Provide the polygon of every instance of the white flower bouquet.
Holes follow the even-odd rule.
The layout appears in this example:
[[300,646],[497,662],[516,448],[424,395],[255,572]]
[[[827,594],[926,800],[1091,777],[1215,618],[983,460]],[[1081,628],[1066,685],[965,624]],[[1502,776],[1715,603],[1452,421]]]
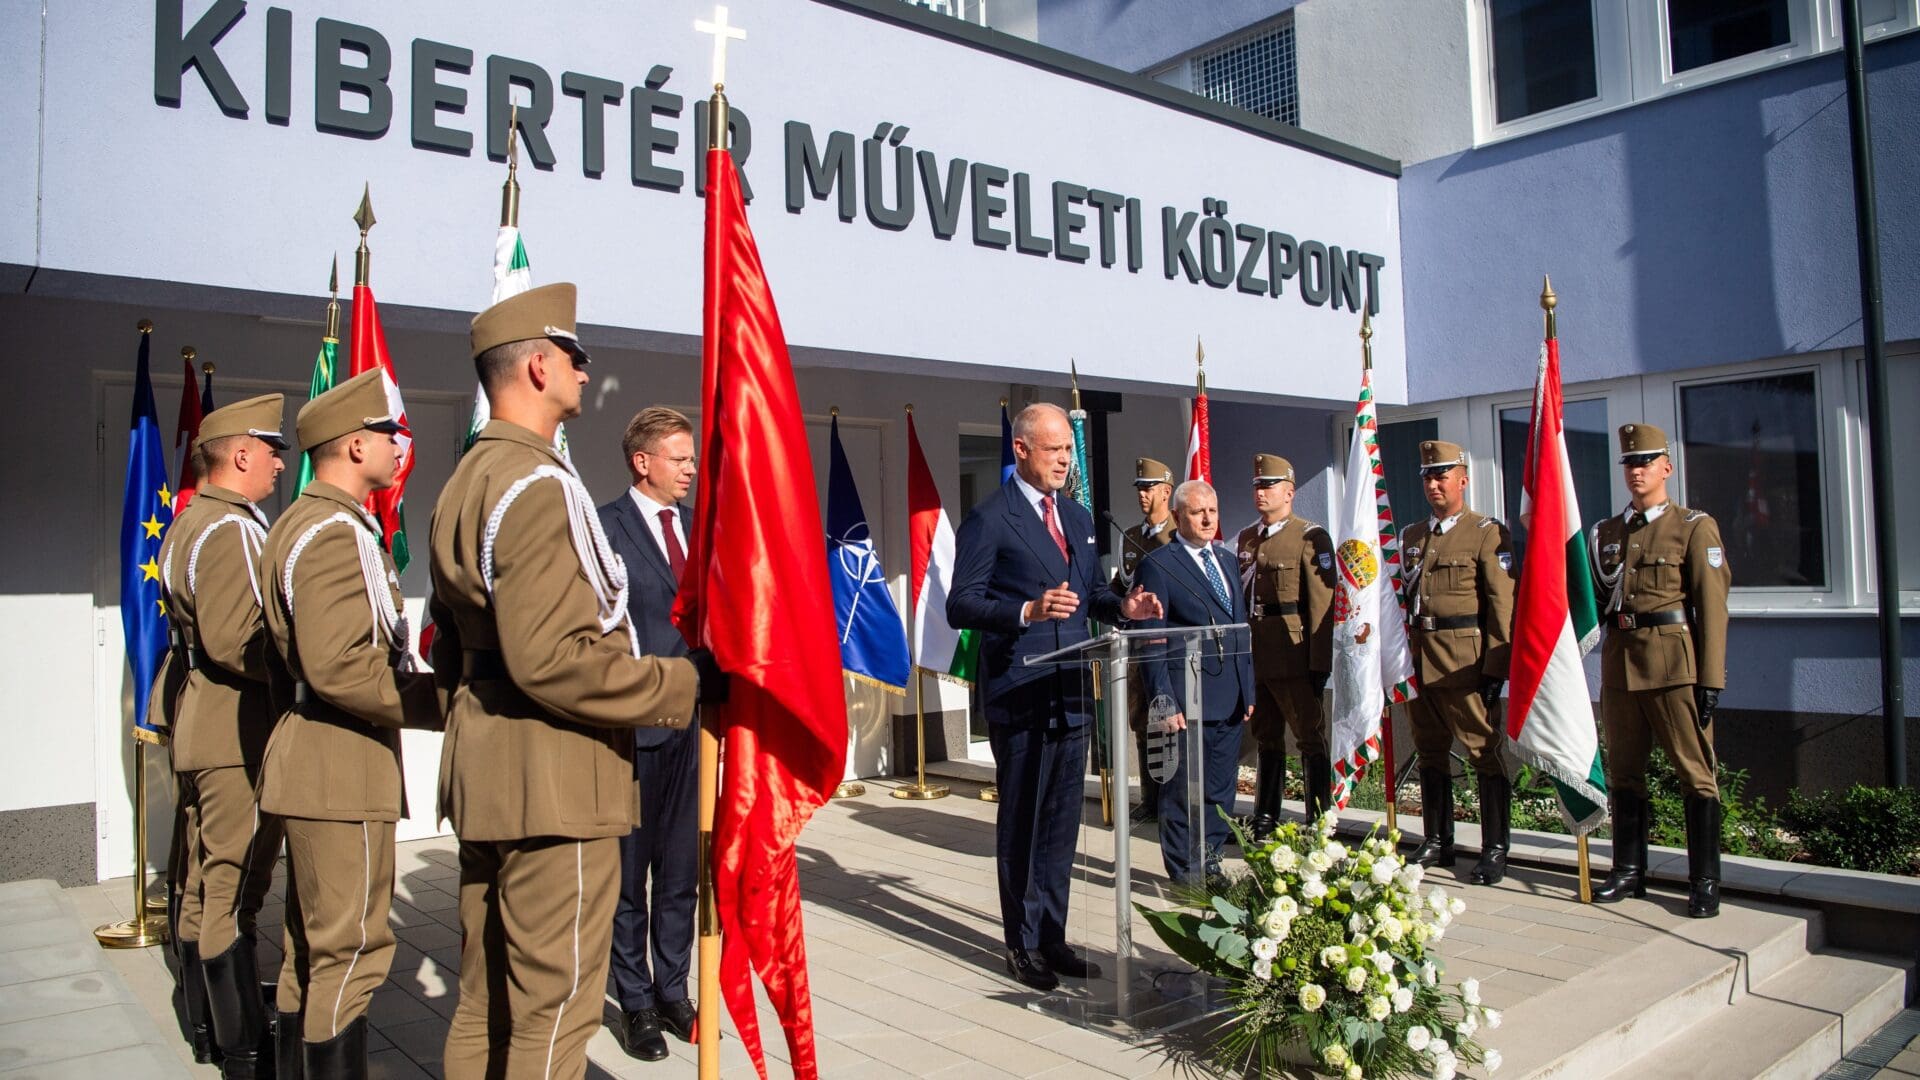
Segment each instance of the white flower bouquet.
[[1477,982],[1444,983],[1439,962],[1430,952],[1466,904],[1423,880],[1423,867],[1407,864],[1397,852],[1398,833],[1373,834],[1352,849],[1333,837],[1334,817],[1330,813],[1314,824],[1284,823],[1267,843],[1257,845],[1234,823],[1249,872],[1211,881],[1182,907],[1163,911],[1136,905],[1170,949],[1202,971],[1227,983],[1236,1013],[1219,1031],[1215,1058],[1224,1069],[1276,1071],[1286,1062],[1308,1057],[1324,1074],[1345,1079],[1425,1077],[1450,1080],[1462,1066],[1484,1064],[1489,1072],[1500,1067],[1499,1053],[1485,1048],[1475,1037],[1500,1025],[1500,1013],[1481,1004]]

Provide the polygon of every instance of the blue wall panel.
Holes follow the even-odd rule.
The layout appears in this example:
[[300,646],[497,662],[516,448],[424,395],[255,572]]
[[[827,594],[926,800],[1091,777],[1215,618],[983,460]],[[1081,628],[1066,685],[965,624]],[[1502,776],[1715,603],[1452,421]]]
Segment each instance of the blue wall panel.
[[1134,73],[1296,7],[1298,0],[1041,0],[1037,3],[1038,43]]

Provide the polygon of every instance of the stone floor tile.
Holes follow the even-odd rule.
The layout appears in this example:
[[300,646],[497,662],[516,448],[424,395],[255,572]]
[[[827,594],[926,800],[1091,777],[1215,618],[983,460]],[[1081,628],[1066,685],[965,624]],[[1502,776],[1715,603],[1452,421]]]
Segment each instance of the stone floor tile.
[[[5,986],[97,970],[101,949],[91,942],[70,941],[22,949],[0,952],[0,986]],[[8,929],[0,926],[0,935],[4,935]]]
[[430,1080],[431,1075],[404,1054],[396,1050],[388,1050],[377,1053],[370,1053],[368,1059],[368,1080]]
[[118,980],[101,971],[95,970],[0,986],[0,1024],[12,1024],[44,1017],[123,1004],[134,1004],[130,991]]
[[179,1060],[164,1047],[151,1044],[123,1047],[5,1072],[6,1080],[157,1080],[161,1078],[186,1077],[189,1073]]
[[913,1076],[924,1076],[952,1066],[968,1064],[969,1058],[946,1047],[894,1029],[848,1034],[840,1038],[848,1047],[878,1061],[904,1071]]
[[939,1040],[941,1044],[965,1055],[973,1061],[1019,1077],[1030,1077],[1065,1064],[1073,1059],[1032,1042],[989,1027],[972,1027]]

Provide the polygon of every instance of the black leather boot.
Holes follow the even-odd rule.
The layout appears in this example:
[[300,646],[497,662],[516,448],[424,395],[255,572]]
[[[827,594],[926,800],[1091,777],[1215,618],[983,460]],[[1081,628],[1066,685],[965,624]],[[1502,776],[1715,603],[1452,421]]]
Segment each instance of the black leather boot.
[[353,1021],[333,1038],[322,1042],[304,1044],[304,1073],[306,1080],[365,1080],[368,1076],[367,1017],[363,1015]]
[[1283,801],[1285,780],[1285,756],[1283,752],[1262,750],[1257,755],[1257,782],[1253,815],[1249,824],[1249,830],[1253,839],[1258,842],[1267,840],[1279,824]]
[[1305,787],[1304,803],[1307,823],[1312,824],[1331,808],[1332,768],[1330,758],[1325,755],[1303,755],[1303,767]]
[[1646,875],[1649,825],[1647,798],[1636,793],[1622,791],[1614,793],[1612,809],[1613,854],[1612,867],[1604,883],[1592,891],[1592,900],[1598,903],[1616,902],[1627,897],[1642,898],[1646,895]]
[[1456,861],[1451,775],[1446,768],[1422,768],[1419,772],[1424,840],[1410,857],[1408,861],[1425,867],[1452,867]]
[[1478,781],[1481,810],[1482,855],[1469,876],[1470,883],[1480,885],[1498,884],[1506,876],[1510,839],[1511,783],[1504,775],[1479,774]]
[[264,1001],[261,994],[252,939],[242,935],[224,952],[202,960],[214,1036],[222,1056],[221,1067],[222,1080],[273,1080],[275,1060]]
[[184,1010],[190,1031],[190,1041],[195,1061],[199,1063],[218,1063],[219,1055],[212,1033],[207,988],[197,941],[183,941],[177,944],[181,967],[180,981]]
[[276,1065],[276,1080],[304,1080],[305,1073],[304,1068],[303,1032],[304,1011],[291,1013],[283,1012],[277,1013],[274,1034]]
[[1690,796],[1685,799],[1686,832],[1689,861],[1689,879],[1690,887],[1688,913],[1692,918],[1713,918],[1719,913],[1721,868],[1720,850],[1721,830],[1721,805],[1719,800]]

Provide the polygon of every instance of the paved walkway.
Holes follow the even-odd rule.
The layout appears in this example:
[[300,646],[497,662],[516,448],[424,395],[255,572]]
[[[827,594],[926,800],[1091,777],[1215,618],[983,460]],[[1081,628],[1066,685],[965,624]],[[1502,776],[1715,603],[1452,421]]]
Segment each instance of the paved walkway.
[[[964,782],[944,801],[909,802],[888,798],[889,784],[870,782],[867,796],[826,806],[801,838],[800,865],[822,1072],[837,1079],[914,1076],[991,1080],[1001,1077],[1131,1077],[1192,1075],[1162,1049],[1143,1048],[1079,1028],[1028,1007],[1037,998],[1004,974],[992,857],[994,807],[972,797],[977,788]],[[1450,978],[1479,977],[1488,1004],[1507,1009],[1558,987],[1685,923],[1683,897],[1672,890],[1605,908],[1578,905],[1570,875],[1522,869],[1494,890],[1460,886],[1470,907],[1443,947]],[[394,916],[400,943],[389,985],[376,994],[372,1012],[374,1077],[438,1077],[442,1045],[458,987],[455,844],[449,838],[406,843],[399,848]],[[170,984],[158,950],[103,954],[147,1013],[171,1031]],[[605,1029],[590,1043],[591,1077],[691,1076],[693,1048],[675,1042],[670,1062],[648,1065],[627,1058]],[[123,880],[67,892],[88,926],[126,916],[132,889]],[[1112,911],[1107,859],[1095,859],[1075,893],[1076,920],[1089,935],[1097,913]],[[277,895],[261,913],[263,965],[277,962],[282,910]],[[1159,871],[1158,849],[1143,830],[1131,845],[1136,867]],[[722,1074],[752,1075],[729,1024]],[[1508,1027],[1495,1034],[1494,1044],[1553,1039],[1552,1030],[1522,1034]],[[198,1076],[212,1077],[215,1070],[191,1064],[184,1042],[173,1040],[174,1053]],[[1088,840],[1093,850],[1112,850],[1103,834]],[[778,1034],[770,1014],[763,1011],[763,1029]],[[0,1024],[12,1006],[0,995]],[[771,1045],[770,1055],[784,1060],[785,1046]],[[1456,875],[1464,878],[1472,859],[1463,858]],[[1433,880],[1448,881],[1457,871],[1438,871]]]

